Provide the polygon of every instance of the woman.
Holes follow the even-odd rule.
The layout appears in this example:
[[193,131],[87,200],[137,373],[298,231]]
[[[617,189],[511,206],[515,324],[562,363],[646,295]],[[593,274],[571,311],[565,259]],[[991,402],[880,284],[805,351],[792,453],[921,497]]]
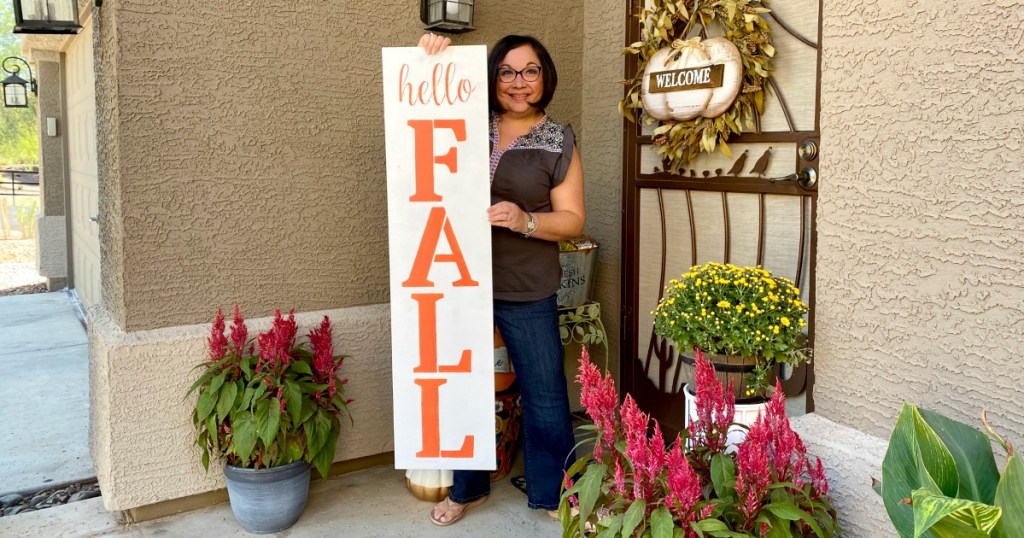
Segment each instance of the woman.
[[[585,220],[582,165],[572,129],[549,118],[543,111],[552,98],[557,84],[557,74],[549,53],[537,39],[527,36],[507,35],[494,45],[488,59],[490,107],[491,158],[490,162],[491,204],[487,211],[492,231],[494,318],[512,359],[523,403],[524,462],[529,508],[557,511],[563,472],[572,464],[574,443],[557,321],[556,296],[561,280],[557,241],[576,237],[582,232]],[[489,471],[455,471],[449,497],[434,507],[430,518],[436,525],[450,525],[463,517],[467,510],[484,502],[490,490]],[[447,37],[430,34],[421,37],[419,44],[429,55],[441,52],[451,43]]]

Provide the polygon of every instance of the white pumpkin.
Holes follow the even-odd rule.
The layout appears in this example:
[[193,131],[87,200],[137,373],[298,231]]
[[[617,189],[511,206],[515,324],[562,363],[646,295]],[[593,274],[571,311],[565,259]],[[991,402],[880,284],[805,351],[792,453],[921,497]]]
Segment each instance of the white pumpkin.
[[453,472],[450,470],[422,469],[411,469],[406,471],[406,484],[409,491],[416,497],[421,500],[435,502],[441,501],[446,497],[453,482]]
[[[725,37],[716,37],[702,41],[698,38],[674,41],[672,46],[659,49],[648,61],[642,82],[641,96],[645,111],[652,117],[661,120],[688,120],[701,116],[708,118],[716,117],[726,112],[733,103],[742,85],[743,77],[742,59],[736,46]],[[721,87],[650,93],[649,88],[651,75],[661,72],[704,67],[717,64],[725,64]]]

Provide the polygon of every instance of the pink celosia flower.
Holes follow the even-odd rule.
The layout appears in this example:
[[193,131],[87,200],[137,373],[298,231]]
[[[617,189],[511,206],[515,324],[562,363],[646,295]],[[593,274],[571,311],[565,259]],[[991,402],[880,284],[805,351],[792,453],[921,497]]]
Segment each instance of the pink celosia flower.
[[294,346],[298,328],[294,316],[295,309],[291,310],[288,318],[283,318],[280,309],[276,309],[272,330],[275,334],[276,354],[276,358],[282,365],[287,366],[291,360],[291,351]]
[[313,358],[314,379],[315,383],[328,383],[328,394],[332,397],[336,392],[336,371],[341,362],[335,363],[333,356],[333,349],[330,323],[328,317],[324,316],[320,326],[311,330],[308,335],[313,350],[314,360]]
[[590,360],[588,349],[584,345],[579,363],[579,372],[576,379],[581,385],[580,403],[594,422],[598,435],[594,451],[595,459],[600,460],[605,449],[614,452],[615,426],[616,422],[615,410],[618,400],[613,380],[609,372],[602,378],[598,369]]
[[240,358],[243,354],[245,349],[245,344],[248,337],[248,331],[240,311],[239,305],[235,303],[234,310],[233,323],[230,329],[231,340],[235,352]]
[[[568,474],[563,472],[563,486],[566,491],[573,487],[574,483],[572,479]],[[578,499],[577,495],[573,494],[568,497],[571,506],[578,509]]]
[[679,518],[685,528],[696,514],[692,514],[694,505],[702,498],[700,478],[692,468],[684,454],[682,447],[684,442],[678,434],[676,440],[667,458],[667,475],[666,484],[669,490],[665,503],[669,510]]
[[640,498],[650,501],[654,484],[649,479],[650,462],[651,456],[647,436],[647,427],[650,420],[649,416],[641,411],[633,399],[631,395],[627,394],[620,409],[623,431],[626,437],[626,456],[634,472],[633,494],[634,498]]
[[227,340],[224,334],[225,327],[224,318],[222,310],[218,308],[215,320],[211,330],[211,335],[208,341],[208,354],[211,362],[216,362],[224,358],[227,344]]
[[618,494],[622,495],[626,502],[633,502],[632,492],[627,489],[625,481],[625,473],[620,460],[616,457],[614,468],[615,468],[614,475],[614,489]]
[[696,349],[695,373],[696,393],[696,421],[691,417],[689,424],[690,441],[695,446],[703,446],[708,448],[712,454],[725,451],[729,426],[733,422],[735,414],[735,392],[731,381],[725,390],[715,376],[715,368],[704,356],[700,349]]
[[822,463],[820,458],[816,458],[816,466],[812,467],[808,464],[808,469],[812,484],[812,488],[815,494],[814,499],[817,499],[828,494],[829,486]]

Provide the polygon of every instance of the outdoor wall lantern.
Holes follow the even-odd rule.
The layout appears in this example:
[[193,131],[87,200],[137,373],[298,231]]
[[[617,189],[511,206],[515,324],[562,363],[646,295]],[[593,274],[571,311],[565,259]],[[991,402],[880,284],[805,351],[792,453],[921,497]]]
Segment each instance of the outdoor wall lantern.
[[[27,92],[30,88],[33,94],[37,94],[37,85],[29,65],[25,60],[17,57],[9,57],[4,59],[1,65],[4,71],[10,75],[2,81],[2,85],[4,98],[4,104],[5,108],[28,108]],[[17,62],[23,63],[29,74],[29,80],[27,81],[19,76],[21,68]]]
[[15,19],[14,33],[43,34],[78,34],[82,27],[79,23],[78,10],[78,0],[13,0]]
[[474,30],[473,26],[474,10],[474,0],[421,0],[421,19],[426,25],[427,30],[449,33],[462,33]]

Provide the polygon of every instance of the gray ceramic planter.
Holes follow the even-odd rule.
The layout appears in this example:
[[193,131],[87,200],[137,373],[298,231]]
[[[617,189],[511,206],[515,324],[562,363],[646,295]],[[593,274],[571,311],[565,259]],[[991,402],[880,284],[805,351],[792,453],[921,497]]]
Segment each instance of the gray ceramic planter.
[[226,465],[224,470],[232,512],[243,528],[252,533],[263,534],[278,532],[291,527],[300,517],[304,509],[308,495],[311,466],[302,460],[287,465],[257,470]]

